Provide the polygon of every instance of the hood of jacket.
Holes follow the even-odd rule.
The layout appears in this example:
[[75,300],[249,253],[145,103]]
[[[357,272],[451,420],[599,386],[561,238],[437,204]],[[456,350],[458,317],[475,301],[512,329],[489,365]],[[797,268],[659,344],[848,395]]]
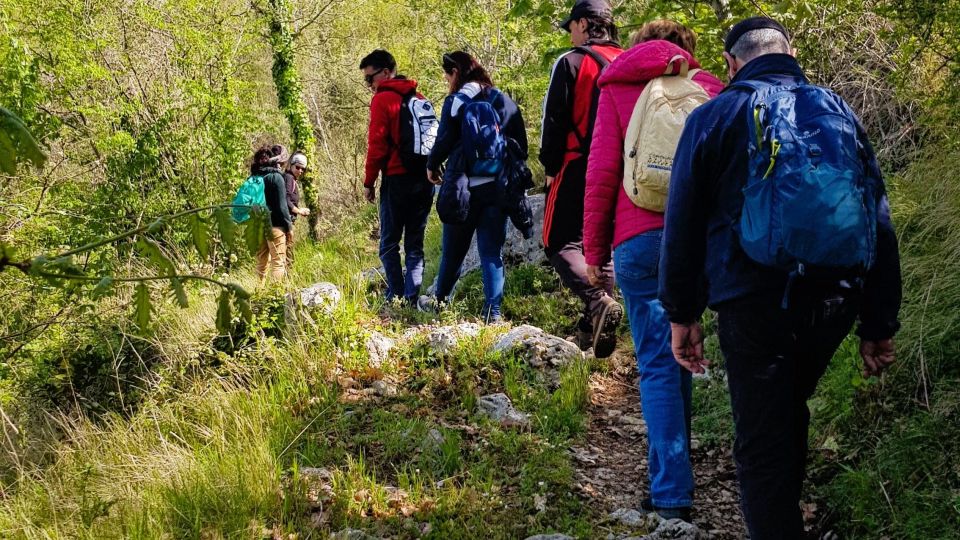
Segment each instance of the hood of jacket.
[[384,80],[380,82],[377,89],[377,93],[387,91],[391,91],[399,93],[403,95],[407,94],[412,91],[416,91],[417,87],[417,83],[416,80],[396,77],[395,78]]
[[671,59],[679,55],[688,60],[689,69],[696,69],[701,67],[698,61],[687,52],[678,46],[670,42],[661,40],[654,40],[639,44],[625,51],[619,56],[605,69],[598,82],[599,87],[615,84],[631,84],[644,83],[658,76],[663,75]]

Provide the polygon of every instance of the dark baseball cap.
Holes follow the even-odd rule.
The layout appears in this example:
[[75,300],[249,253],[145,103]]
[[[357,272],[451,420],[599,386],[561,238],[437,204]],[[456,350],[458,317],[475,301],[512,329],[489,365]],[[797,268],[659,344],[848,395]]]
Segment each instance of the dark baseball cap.
[[767,17],[757,16],[742,20],[731,28],[725,39],[724,46],[724,50],[729,53],[738,40],[747,32],[762,29],[772,29],[781,33],[789,40],[790,36],[785,27],[773,19]]
[[574,4],[569,16],[564,20],[557,24],[557,26],[569,32],[571,23],[577,20],[594,16],[600,16],[604,15],[608,16],[612,15],[612,9],[608,0],[577,0]]

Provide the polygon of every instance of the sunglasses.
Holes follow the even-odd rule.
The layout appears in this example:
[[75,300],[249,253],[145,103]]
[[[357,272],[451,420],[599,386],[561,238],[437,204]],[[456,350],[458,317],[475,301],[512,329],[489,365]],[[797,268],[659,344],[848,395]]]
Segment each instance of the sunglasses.
[[293,166],[294,171],[295,170],[301,171],[305,170],[305,167],[298,165]]
[[370,74],[364,75],[364,79],[367,86],[372,86],[374,78],[387,68],[381,68],[376,71]]

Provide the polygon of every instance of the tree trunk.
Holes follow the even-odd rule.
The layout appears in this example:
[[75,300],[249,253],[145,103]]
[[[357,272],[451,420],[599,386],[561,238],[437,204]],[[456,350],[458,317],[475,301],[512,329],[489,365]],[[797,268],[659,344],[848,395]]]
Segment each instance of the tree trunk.
[[728,29],[728,20],[730,16],[729,0],[711,0],[710,3],[722,28]]
[[[277,93],[280,109],[286,117],[291,128],[294,149],[304,153],[310,166],[316,166],[316,141],[306,105],[303,99],[301,82],[295,64],[293,44],[294,37],[289,26],[291,11],[289,0],[268,0],[269,8],[266,13],[269,24],[269,36],[274,58],[272,73]],[[299,180],[304,201],[310,212],[309,220],[311,236],[316,240],[320,234],[318,226],[320,215],[317,188],[313,174],[307,170]]]

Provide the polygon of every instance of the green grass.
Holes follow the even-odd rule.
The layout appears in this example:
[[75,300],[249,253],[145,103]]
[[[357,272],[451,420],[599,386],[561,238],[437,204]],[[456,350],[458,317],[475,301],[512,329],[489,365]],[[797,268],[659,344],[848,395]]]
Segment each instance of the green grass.
[[[366,238],[373,215],[365,215],[341,235],[320,244],[300,243],[288,289],[327,279],[340,285],[345,301],[330,315],[315,314],[316,325],[286,326],[281,289],[269,286],[259,287],[254,296],[255,319],[250,325],[238,325],[230,336],[213,336],[212,320],[215,298],[194,290],[188,310],[160,309],[154,343],[166,346],[157,369],[159,383],[148,388],[137,409],[127,416],[109,414],[60,420],[61,442],[51,442],[50,458],[42,463],[11,465],[16,480],[6,486],[0,513],[0,535],[12,538],[261,538],[265,529],[281,535],[296,533],[302,538],[320,538],[346,527],[362,528],[372,534],[414,539],[429,524],[428,538],[514,538],[551,530],[589,538],[598,519],[573,493],[573,468],[566,449],[584,431],[589,365],[576,361],[559,372],[559,387],[513,354],[487,353],[496,336],[487,330],[449,355],[438,355],[415,343],[395,353],[392,361],[378,369],[369,368],[364,341],[371,330],[398,331],[421,316],[401,309],[403,319],[381,326],[379,293],[353,277],[363,269],[376,266],[375,242]],[[475,413],[479,395],[505,390],[533,420],[530,429],[504,429]],[[389,375],[401,389],[396,397],[356,401],[345,399],[344,375],[364,383]],[[319,505],[301,469],[322,466],[331,471],[331,497]],[[557,285],[540,269],[517,269],[516,283],[531,287],[540,278],[544,290]],[[252,278],[242,269],[236,276],[253,289]],[[546,509],[536,509],[535,497],[545,497]]]

